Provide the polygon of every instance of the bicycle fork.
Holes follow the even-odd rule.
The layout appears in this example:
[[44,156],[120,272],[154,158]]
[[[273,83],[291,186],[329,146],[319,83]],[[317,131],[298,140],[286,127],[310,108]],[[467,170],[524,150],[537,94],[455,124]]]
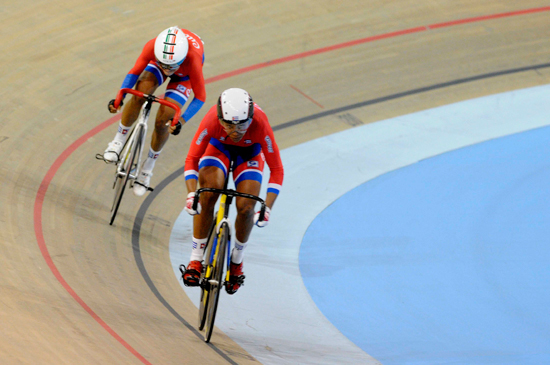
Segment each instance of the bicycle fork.
[[223,265],[223,262],[219,263],[217,262],[218,252],[220,248],[219,241],[221,234],[222,224],[227,222],[228,236],[227,244],[226,263],[227,266],[225,282],[229,280],[230,257],[231,253],[231,237],[230,224],[226,208],[231,202],[232,196],[222,195],[220,202],[220,208],[217,213],[216,222],[216,235],[214,239],[215,250],[214,248],[210,254],[210,265],[207,264],[205,276],[200,285],[204,290],[206,286],[216,286],[221,287],[221,283],[218,283],[216,280],[212,279],[212,274],[213,268],[219,264]]

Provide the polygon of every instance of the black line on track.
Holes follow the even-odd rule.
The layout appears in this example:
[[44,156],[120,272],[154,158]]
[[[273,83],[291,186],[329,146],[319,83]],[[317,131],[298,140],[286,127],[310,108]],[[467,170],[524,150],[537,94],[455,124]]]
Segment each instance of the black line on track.
[[[140,233],[143,220],[148,209],[158,194],[175,179],[184,173],[184,167],[181,167],[165,179],[158,185],[154,188],[156,189],[148,195],[140,207],[136,216],[132,232],[132,245],[135,261],[143,278],[152,292],[165,307],[174,316],[188,329],[200,339],[204,341],[204,338],[200,332],[175,311],[158,290],[148,274],[143,261],[140,248]],[[206,344],[217,353],[230,364],[237,365],[237,363],[230,358],[220,349],[211,343]]]
[[[404,97],[480,80],[550,67],[550,63],[547,63],[530,66],[500,71],[459,79],[424,87],[402,92],[333,109],[322,112],[274,126],[272,130],[277,131],[313,120],[347,111]],[[146,213],[153,201],[164,188],[185,172],[183,166],[161,181],[155,188],[155,191],[149,194],[141,206],[136,216],[132,233],[132,243],[135,260],[142,276],[152,292],[163,305],[185,326],[200,339],[204,338],[197,329],[182,318],[161,295],[150,278],[144,265],[141,255],[139,238],[142,223]],[[237,365],[236,363],[217,347],[209,343],[208,345],[229,363]]]
[[405,97],[426,92],[475,81],[506,75],[546,68],[550,67],[550,63],[536,65],[500,71],[464,78],[411,90],[361,102],[334,109],[328,110],[281,124],[273,127],[273,130],[276,131],[317,119],[328,116],[359,108]]

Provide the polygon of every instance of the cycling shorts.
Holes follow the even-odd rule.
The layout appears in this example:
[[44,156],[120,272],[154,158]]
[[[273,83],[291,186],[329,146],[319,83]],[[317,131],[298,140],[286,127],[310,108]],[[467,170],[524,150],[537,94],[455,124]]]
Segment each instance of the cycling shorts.
[[[167,86],[165,94],[165,98],[170,98],[174,100],[181,106],[185,104],[189,97],[192,91],[191,84],[189,76],[181,77],[173,75],[168,77],[170,80]],[[145,70],[153,74],[156,78],[159,86],[163,84],[167,77],[163,73],[157,65],[155,61],[151,61],[146,67]]]
[[263,170],[265,163],[265,157],[261,149],[261,145],[257,143],[244,147],[225,144],[220,141],[215,139],[211,139],[204,153],[199,162],[199,171],[202,167],[213,166],[220,168],[224,173],[224,177],[226,176],[230,165],[230,161],[233,161],[233,178],[236,187],[242,180],[253,180],[262,183]]

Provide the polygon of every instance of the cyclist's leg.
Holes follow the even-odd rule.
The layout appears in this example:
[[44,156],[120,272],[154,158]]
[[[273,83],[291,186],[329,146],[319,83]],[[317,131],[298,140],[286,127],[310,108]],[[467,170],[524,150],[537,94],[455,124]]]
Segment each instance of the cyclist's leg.
[[[251,199],[241,198],[236,198],[237,218],[235,224],[236,237],[239,242],[245,243],[248,241],[250,233],[254,224],[253,218],[255,211],[255,201]],[[261,174],[258,174],[260,180],[243,180],[237,184],[237,191],[248,194],[259,196],[261,185]]]
[[[199,170],[198,183],[202,187],[222,189],[224,186],[225,178],[228,172],[230,163],[230,152],[224,144],[217,140],[211,139],[199,163]],[[205,192],[200,194],[200,201],[202,209],[201,214],[194,215],[193,233],[194,237],[201,238],[206,238],[213,219],[215,204],[218,198],[218,194]]]
[[[112,142],[110,142],[104,153],[104,159],[109,162],[116,162],[123,147],[128,137],[130,128],[136,120],[139,114],[140,109],[144,102],[144,99],[132,95],[130,99],[125,104],[122,111],[122,115],[117,132]],[[160,75],[155,74],[155,70],[149,64],[146,69],[141,74],[136,85],[135,89],[149,94],[153,93],[156,89],[164,80],[162,74]]]
[[[151,147],[154,151],[161,151],[169,136],[169,126],[167,126],[167,122],[171,121],[175,113],[173,109],[162,104],[159,108],[156,118],[155,125],[155,129],[152,136]],[[181,109],[188,99],[192,90],[190,80],[186,79],[182,80],[173,77],[167,87],[165,95],[165,99],[177,105]]]
[[[231,254],[231,258],[229,270],[230,274],[229,281],[225,283],[226,292],[231,295],[237,292],[240,286],[244,285],[245,276],[243,270],[243,259],[244,249],[246,248],[249,236],[253,226],[253,221],[255,201],[244,198],[236,198],[237,218],[235,224],[235,234],[233,237],[233,248]],[[255,180],[244,180],[237,184],[237,191],[257,196],[259,194],[261,183]]]
[[[155,127],[152,134],[151,144],[146,158],[143,164],[141,172],[136,183],[138,184],[137,189],[134,189],[134,193],[139,196],[143,195],[146,191],[150,184],[150,180],[153,174],[153,171],[156,161],[160,155],[165,144],[169,137],[169,124],[175,113],[173,109],[164,105],[160,105],[155,122]],[[179,90],[186,89],[185,85],[190,87],[190,80],[182,82],[170,82],[167,87],[165,99],[176,104],[181,109],[187,99],[188,93],[183,93]],[[156,67],[154,64],[147,67]]]
[[[254,223],[253,220],[255,204],[254,200],[243,198],[236,198],[237,217],[235,223],[235,235],[233,240],[234,246],[231,255],[230,276],[229,281],[226,285],[226,290],[229,294],[233,294],[244,284],[243,261],[243,254],[246,246]],[[253,146],[247,151],[253,154],[247,153],[241,163],[237,165],[234,171],[236,190],[243,193],[258,196],[260,192],[264,163],[264,159],[259,146]]]
[[[213,222],[215,205],[218,198],[218,194],[205,192],[200,194],[200,201],[202,209],[201,213],[193,217],[193,238],[192,251],[189,263],[183,277],[185,284],[189,286],[198,285],[202,266],[201,262],[208,237],[209,229]],[[218,141],[211,141],[207,148],[199,164],[199,183],[201,187],[205,187],[222,189],[229,166],[229,155],[224,146]]]
[[[199,239],[206,239],[210,227],[214,218],[214,210],[216,202],[218,198],[218,194],[207,192],[205,192],[200,194],[200,202],[202,209],[201,214],[194,215],[193,222],[193,236]],[[222,189],[224,184],[225,175],[223,170],[215,166],[206,166],[199,169],[199,183],[201,187]]]
[[[260,191],[265,160],[259,143],[241,150],[243,151],[236,160],[237,161],[233,174],[237,191],[257,196]],[[235,224],[236,239],[243,244],[247,242],[253,225],[253,221],[255,202],[254,200],[243,198],[237,198],[236,203],[237,212],[238,212]]]
[[[136,84],[135,89],[146,94],[151,94],[155,92],[159,85],[161,85],[164,81],[164,77],[160,71],[158,73],[155,65],[149,64],[140,76]],[[123,107],[121,122],[125,127],[131,127],[136,120],[139,114],[141,106],[142,106],[145,100],[132,94],[130,98]]]
[[[215,205],[218,198],[218,194],[203,192],[200,196],[200,201],[202,208],[201,213],[193,216],[193,224],[192,251],[189,263],[183,275],[184,284],[188,286],[195,286],[199,285],[200,276],[203,268],[202,262],[206,245],[208,238],[209,229],[212,225]],[[224,183],[224,173],[220,168],[213,166],[207,166],[199,169],[199,178],[200,186],[221,189]]]
[[[157,136],[160,123],[159,120],[159,116],[163,116],[171,111],[171,117],[173,117],[174,111],[161,105],[157,114],[154,132],[153,130],[152,142],[145,160],[142,165],[140,173],[135,183],[133,191],[136,196],[143,196],[149,187],[155,163],[160,154],[162,148],[168,137],[167,127],[164,127],[161,132],[161,140]],[[139,82],[136,88],[142,87],[145,90],[147,86],[151,86],[149,91],[138,89],[141,91],[151,94],[155,91],[157,87],[165,81],[165,75],[153,61],[147,67],[144,73],[148,71],[148,80],[150,83],[140,85]],[[139,114],[139,110],[145,99],[133,97],[132,101],[137,100],[141,102],[136,109]],[[138,114],[134,115],[136,119]]]

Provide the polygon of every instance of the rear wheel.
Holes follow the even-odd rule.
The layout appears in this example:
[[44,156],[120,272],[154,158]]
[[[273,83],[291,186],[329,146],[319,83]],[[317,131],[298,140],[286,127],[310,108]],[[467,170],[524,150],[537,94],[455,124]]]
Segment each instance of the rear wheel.
[[132,141],[127,153],[123,157],[123,159],[120,163],[122,164],[121,175],[118,174],[118,165],[117,170],[114,187],[115,193],[112,208],[111,210],[110,225],[112,225],[116,217],[124,192],[127,183],[130,175],[130,173],[137,163],[137,157],[142,141],[141,127],[137,126],[135,132],[135,137]]
[[227,248],[229,233],[229,227],[227,223],[223,223],[220,230],[217,254],[214,262],[212,279],[213,279],[212,285],[210,285],[210,290],[208,302],[206,323],[205,330],[205,334],[204,338],[205,342],[209,342],[213,331],[216,314],[218,305],[220,290],[223,286],[222,278],[223,278],[225,255]]

